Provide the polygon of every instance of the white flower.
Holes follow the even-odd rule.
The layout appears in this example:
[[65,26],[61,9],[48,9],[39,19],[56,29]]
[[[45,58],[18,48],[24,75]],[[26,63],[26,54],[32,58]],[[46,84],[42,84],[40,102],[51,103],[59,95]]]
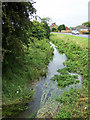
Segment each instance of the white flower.
[[16,92],[19,93],[19,91]]
[[84,108],[87,109],[87,107]]

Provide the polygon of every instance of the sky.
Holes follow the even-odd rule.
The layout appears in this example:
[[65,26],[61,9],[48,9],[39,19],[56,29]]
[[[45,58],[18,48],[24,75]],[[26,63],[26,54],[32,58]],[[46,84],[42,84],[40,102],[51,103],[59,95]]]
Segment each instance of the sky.
[[36,7],[37,12],[36,14],[42,18],[46,18],[47,17],[51,18],[51,22],[50,24],[55,22],[58,25],[65,24],[65,26],[72,27],[74,27],[80,25],[84,22],[87,22],[88,20],[88,4],[89,0],[33,0],[37,3],[34,4],[35,9]]

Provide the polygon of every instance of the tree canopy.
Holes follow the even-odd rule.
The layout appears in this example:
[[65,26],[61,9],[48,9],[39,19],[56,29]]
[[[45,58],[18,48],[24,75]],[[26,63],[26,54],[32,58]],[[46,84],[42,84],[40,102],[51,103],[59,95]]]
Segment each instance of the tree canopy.
[[51,19],[47,17],[46,18],[42,18],[41,21],[43,24],[43,26],[46,32],[45,35],[48,40],[50,36],[50,29],[49,25],[48,25]]
[[81,24],[84,25],[87,27],[90,27],[90,22],[85,22]]
[[29,47],[30,39],[33,43],[34,38],[37,38],[37,40],[40,40],[44,38],[49,38],[50,34],[50,29],[48,25],[49,23],[50,18],[42,18],[40,22],[36,20],[31,21],[31,18],[35,17],[36,10],[33,5],[32,0],[29,1],[31,2],[3,2],[2,7],[2,39],[2,50],[3,54],[2,56],[3,68],[7,67],[11,65],[10,63],[13,62],[21,61],[22,58],[24,58],[24,46],[25,46]]
[[43,23],[39,22],[35,20],[33,20],[32,24],[32,28],[29,28],[28,35],[29,33],[29,38],[32,37],[38,38],[38,40],[40,40],[44,38],[45,38],[45,32],[46,32],[44,28],[43,27]]
[[59,29],[61,33],[61,30],[66,30],[66,28],[64,24],[60,25],[59,24],[58,31]]
[[13,61],[14,60],[18,57],[23,54],[23,47],[22,49],[23,45],[22,44],[28,45],[28,40],[26,32],[31,25],[32,25],[30,21],[30,19],[33,15],[34,14],[36,13],[36,9],[33,6],[32,0],[31,2],[3,2],[2,5],[2,41],[3,57],[3,62],[4,64],[8,64],[12,56]]
[[49,26],[51,19],[52,18],[47,17],[45,18],[41,18],[41,20],[43,23],[47,23]]

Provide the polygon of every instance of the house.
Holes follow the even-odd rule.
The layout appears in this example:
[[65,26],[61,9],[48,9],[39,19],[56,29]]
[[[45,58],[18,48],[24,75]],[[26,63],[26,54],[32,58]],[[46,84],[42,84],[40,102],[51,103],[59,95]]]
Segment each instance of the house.
[[81,31],[88,31],[88,27],[87,27],[84,25],[77,25],[79,26],[75,27],[76,30]]
[[66,30],[70,30],[71,29],[66,26]]
[[66,30],[61,30],[61,33],[72,33],[72,30],[66,26]]
[[79,25],[74,28],[79,31],[80,34],[88,34],[89,32],[89,28],[84,25]]

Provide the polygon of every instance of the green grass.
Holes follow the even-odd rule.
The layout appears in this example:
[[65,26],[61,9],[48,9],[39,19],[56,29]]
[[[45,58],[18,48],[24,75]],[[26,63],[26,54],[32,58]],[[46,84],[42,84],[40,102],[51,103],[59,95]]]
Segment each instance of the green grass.
[[[86,45],[84,46],[85,41],[87,44],[88,40],[87,38],[82,38],[83,42],[83,44],[81,47],[80,45],[76,43],[76,39],[78,38],[78,42],[79,44],[81,39],[80,37],[65,35],[65,39],[63,34],[63,38],[62,40],[62,36],[61,38],[62,34],[52,34],[51,36],[51,40],[57,47],[60,53],[65,53],[66,57],[67,55],[68,60],[62,64],[66,65],[67,68],[66,68],[69,72],[73,72],[76,73],[81,74],[83,79],[87,79],[88,81],[88,46]],[[71,42],[71,37],[76,37],[75,41],[74,42],[73,38]]]
[[66,42],[73,42],[82,47],[85,48],[85,47],[88,48],[88,38],[86,38],[75,36],[62,34],[55,33],[52,35],[55,35],[58,40],[58,38],[64,40]]
[[[54,76],[58,83],[60,82],[60,85],[63,83],[59,81],[62,81],[64,79],[63,85],[67,78],[68,72],[75,73],[77,73],[81,75],[82,77],[82,88],[76,90],[80,93],[79,94],[73,90],[72,95],[69,90],[67,94],[67,95],[58,98],[59,101],[63,103],[63,105],[58,112],[57,116],[55,117],[60,118],[87,118],[88,116],[88,110],[85,110],[85,106],[88,107],[88,83],[89,79],[88,72],[88,38],[84,38],[80,37],[67,35],[61,34],[51,34],[50,40],[57,46],[59,52],[61,53],[65,53],[68,59],[63,63],[66,67],[63,69],[57,71],[61,73],[61,75],[57,76],[59,75]],[[75,84],[79,82],[79,80],[77,80],[76,79]],[[74,79],[78,77],[73,75]],[[72,81],[72,80],[73,79],[69,80]],[[77,97],[78,95],[79,97],[79,98]],[[69,78],[71,77],[70,75]]]
[[[18,105],[18,108],[16,107],[17,112],[18,111],[22,111],[21,107],[22,108],[23,108],[22,105],[23,102],[26,103],[32,99],[34,91],[29,89],[29,88],[35,80],[40,80],[38,79],[42,76],[45,76],[47,72],[47,65],[52,57],[53,55],[53,48],[51,48],[49,44],[47,39],[40,40],[40,41],[35,38],[33,43],[30,41],[29,47],[27,51],[27,49],[24,45],[24,54],[21,59],[20,61],[13,61],[13,63],[9,64],[11,65],[7,67],[6,71],[3,70],[2,84],[3,86],[2,85],[3,90],[2,88],[3,107],[3,117],[10,115],[16,114],[17,113],[12,111],[15,111],[15,105],[16,106]],[[11,105],[11,110],[10,108]],[[14,109],[12,109],[13,107]]]

